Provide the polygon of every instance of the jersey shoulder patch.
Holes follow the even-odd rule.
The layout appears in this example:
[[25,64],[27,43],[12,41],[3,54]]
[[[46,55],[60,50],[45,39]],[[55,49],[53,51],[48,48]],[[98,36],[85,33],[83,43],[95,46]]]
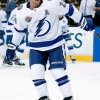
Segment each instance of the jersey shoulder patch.
[[17,7],[17,10],[21,10],[23,7],[23,5],[21,5]]

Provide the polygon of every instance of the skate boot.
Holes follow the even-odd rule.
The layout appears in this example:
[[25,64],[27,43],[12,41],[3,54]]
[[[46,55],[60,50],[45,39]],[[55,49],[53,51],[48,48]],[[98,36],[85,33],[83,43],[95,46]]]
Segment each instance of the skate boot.
[[76,59],[75,58],[70,60],[72,60],[72,63],[75,63]]
[[38,99],[39,100],[51,100],[46,96],[44,96]]
[[75,63],[76,59],[75,58],[70,56],[72,63]]
[[72,96],[68,97],[66,97],[62,100],[74,100]]
[[25,63],[21,62],[20,59],[16,59],[12,61],[15,63],[13,64],[21,66],[25,66]]
[[7,60],[6,56],[3,61],[3,65],[2,63],[3,66],[12,67],[13,64],[12,61]]
[[24,66],[25,64],[26,63],[22,63],[16,54],[15,55],[12,61],[13,61],[15,65]]

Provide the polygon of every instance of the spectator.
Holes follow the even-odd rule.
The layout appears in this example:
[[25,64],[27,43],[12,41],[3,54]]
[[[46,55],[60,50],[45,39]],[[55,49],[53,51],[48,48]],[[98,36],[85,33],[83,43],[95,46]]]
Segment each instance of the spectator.
[[5,10],[7,14],[7,21],[9,17],[11,12],[15,7],[16,9],[17,4],[16,6],[16,2],[18,2],[18,0],[9,0],[7,4],[6,5]]
[[77,0],[77,1],[80,7],[81,0]]
[[80,6],[79,11],[80,9],[80,11],[83,15],[84,16],[88,18],[94,18],[95,12],[93,9],[95,5],[96,1],[94,0],[82,0]]
[[100,0],[96,0],[96,4],[94,8],[93,9],[95,12],[96,10],[94,21],[95,25],[100,26]]

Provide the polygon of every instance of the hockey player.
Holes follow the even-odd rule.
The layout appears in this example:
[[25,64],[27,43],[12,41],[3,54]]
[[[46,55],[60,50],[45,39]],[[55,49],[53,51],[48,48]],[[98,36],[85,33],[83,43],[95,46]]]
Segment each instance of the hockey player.
[[0,6],[0,32],[4,33],[7,22],[6,13]]
[[57,83],[63,96],[63,100],[73,100],[73,95],[71,91],[70,82],[70,81],[67,74],[65,70],[66,68],[66,66],[64,52],[65,51],[62,45],[66,42],[65,41],[62,35],[60,26],[59,21],[58,15],[65,15],[71,17],[75,22],[79,23],[78,26],[87,31],[90,31],[94,29],[95,27],[93,23],[92,19],[88,18],[84,18],[80,12],[71,4],[69,3],[65,3],[64,1],[60,0],[30,0],[30,2],[24,4],[18,7],[16,13],[16,19],[15,26],[14,24],[15,29],[12,41],[12,43],[8,44],[8,47],[6,51],[6,56],[8,61],[12,60],[13,58],[17,47],[20,43],[28,27],[29,33],[29,37],[28,37],[30,44],[29,43],[30,49],[29,58],[30,66],[30,70],[32,81],[33,82],[35,86],[39,96],[39,100],[50,100],[47,88],[47,84],[45,78],[45,73],[47,60],[49,59],[50,64],[49,71],[50,69],[52,75]]
[[0,57],[2,57],[3,56],[5,52],[3,50],[5,40],[4,37],[5,33],[5,29],[7,22],[6,12],[0,7]]
[[59,17],[61,28],[62,34],[66,42],[68,48],[69,54],[70,52],[70,57],[73,63],[77,60],[74,58],[74,49],[72,40],[68,29],[68,21],[66,17],[61,15],[57,16]]
[[[5,29],[6,33],[6,44],[11,43],[13,35],[14,28],[14,24],[16,20],[16,9],[18,8],[15,8],[11,13],[8,21],[6,27],[6,31]],[[22,56],[23,52],[24,54],[24,48],[25,46],[24,41],[24,37],[23,39],[19,46],[17,47],[15,55],[13,59],[14,64],[16,65],[20,65],[21,66],[26,64],[20,61],[20,60]],[[13,65],[12,61],[9,62],[5,59],[7,58],[5,56],[3,63],[4,67],[5,65],[9,66],[7,65]],[[22,0],[18,2],[18,5],[20,5],[26,2],[23,0]],[[17,57],[17,55],[18,55],[18,56]]]

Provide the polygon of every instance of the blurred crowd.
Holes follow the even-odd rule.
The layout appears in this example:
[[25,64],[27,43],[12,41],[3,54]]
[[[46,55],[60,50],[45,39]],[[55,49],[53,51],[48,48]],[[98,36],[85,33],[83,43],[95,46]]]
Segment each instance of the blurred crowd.
[[[84,16],[90,18],[92,18],[94,22],[94,23],[96,26],[100,26],[100,0],[69,0],[74,6],[75,4],[75,6],[83,15]],[[69,20],[69,25],[77,25],[77,23],[75,23],[72,19],[68,18]]]
[[[92,18],[96,26],[100,26],[100,0],[67,0],[70,2],[83,14],[83,16]],[[7,19],[8,19],[12,10],[17,6],[18,0],[10,0],[6,0],[7,2],[4,8],[5,12],[6,10],[7,15]],[[71,26],[76,25],[77,25],[77,23],[73,21],[73,20],[68,17],[67,16],[69,23],[68,21],[69,25],[73,25]],[[25,0],[26,2],[29,0]],[[5,0],[1,0],[3,1]],[[20,1],[22,0],[19,0]]]

